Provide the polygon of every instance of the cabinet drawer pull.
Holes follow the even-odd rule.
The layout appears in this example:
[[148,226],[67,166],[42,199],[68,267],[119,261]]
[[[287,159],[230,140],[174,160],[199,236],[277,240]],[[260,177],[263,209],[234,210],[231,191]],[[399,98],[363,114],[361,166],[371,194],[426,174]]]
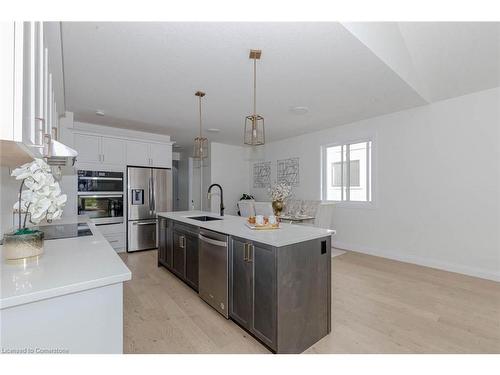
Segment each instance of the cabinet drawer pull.
[[245,243],[244,246],[244,255],[243,260],[246,262],[252,262],[253,260],[253,251],[254,245],[250,243]]

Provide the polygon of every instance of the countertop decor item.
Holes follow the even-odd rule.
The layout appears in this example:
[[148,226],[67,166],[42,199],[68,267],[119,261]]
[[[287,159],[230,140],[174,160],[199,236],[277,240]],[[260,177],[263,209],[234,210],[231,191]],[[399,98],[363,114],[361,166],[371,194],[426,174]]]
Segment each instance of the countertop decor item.
[[[10,261],[39,256],[43,253],[43,245],[44,235],[42,231],[27,227],[27,221],[32,224],[39,224],[44,218],[49,222],[61,218],[63,208],[67,199],[66,194],[61,194],[61,190],[59,184],[52,175],[50,166],[41,159],[35,159],[34,161],[23,165],[13,171],[11,175],[21,182],[18,201],[14,204],[13,208],[18,214],[18,226],[17,230],[4,235],[4,246],[3,253],[6,260]],[[24,212],[24,220],[21,219]],[[24,187],[28,188],[23,190]]]
[[257,219],[259,217],[252,216],[250,217],[249,217],[245,223],[246,226],[253,230],[265,230],[280,229],[280,226],[278,221],[276,221],[276,217],[264,217],[262,218],[263,222],[259,223]]
[[253,106],[253,115],[246,116],[245,120],[244,139],[244,144],[252,146],[256,146],[265,144],[265,136],[264,119],[261,115],[257,114],[256,107],[256,61],[260,59],[262,52],[261,50],[250,50],[249,58],[253,60],[253,73],[254,83],[253,87],[254,91]]
[[291,186],[287,184],[283,183],[277,183],[272,186],[269,190],[269,194],[272,199],[272,205],[274,212],[276,216],[280,216],[282,211],[284,207],[284,201],[291,196]]
[[284,202],[281,200],[276,200],[272,202],[272,205],[275,215],[279,217],[280,216],[281,216],[282,211],[284,207]]

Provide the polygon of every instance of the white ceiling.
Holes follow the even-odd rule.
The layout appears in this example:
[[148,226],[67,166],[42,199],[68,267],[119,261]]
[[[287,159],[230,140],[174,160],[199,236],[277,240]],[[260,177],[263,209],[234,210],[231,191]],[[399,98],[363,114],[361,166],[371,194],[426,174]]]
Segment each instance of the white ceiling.
[[[471,23],[353,24],[323,23],[77,23],[62,23],[63,39],[66,109],[75,112],[75,120],[172,135],[180,145],[189,145],[198,129],[196,90],[205,90],[204,128],[219,128],[222,132],[208,135],[210,140],[241,145],[244,117],[252,111],[252,62],[248,57],[249,49],[256,48],[264,50],[258,66],[258,112],[265,117],[267,140],[276,140],[421,105],[427,102],[465,94],[500,85],[500,61],[499,24]],[[309,107],[308,114],[295,114],[290,109],[296,106]],[[98,108],[106,113],[105,118],[94,115]]]

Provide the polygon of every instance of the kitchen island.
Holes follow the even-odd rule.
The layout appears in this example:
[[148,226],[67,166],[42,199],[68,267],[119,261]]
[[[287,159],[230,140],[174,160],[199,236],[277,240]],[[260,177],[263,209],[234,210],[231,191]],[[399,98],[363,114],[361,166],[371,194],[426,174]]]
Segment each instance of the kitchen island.
[[0,302],[0,346],[3,353],[123,353],[123,282],[131,279],[131,273],[111,246],[92,223],[88,223],[92,236],[45,240],[44,253],[37,260],[28,260],[23,263],[7,263],[2,258],[1,269]]
[[[245,224],[246,219],[233,215],[219,216],[210,212],[194,211],[159,213],[159,238],[158,265],[163,266],[180,278],[221,314],[231,319],[259,340],[275,353],[300,353],[331,332],[331,231],[319,228],[282,223],[280,229],[263,231],[250,229]],[[227,288],[227,303],[211,303],[210,298],[219,298],[220,289],[208,289],[209,279],[211,273],[214,278],[224,275]],[[206,251],[219,252],[207,260]]]

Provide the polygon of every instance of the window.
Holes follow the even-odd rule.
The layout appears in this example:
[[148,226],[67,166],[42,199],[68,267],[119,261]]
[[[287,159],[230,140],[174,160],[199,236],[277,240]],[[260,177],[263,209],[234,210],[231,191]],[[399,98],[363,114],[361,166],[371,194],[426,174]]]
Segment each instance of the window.
[[[335,162],[331,164],[333,169],[332,173],[331,186],[334,187],[342,187],[342,180],[346,180],[346,173],[347,169],[342,170],[344,171],[343,178],[341,178],[342,168],[342,162]],[[351,160],[349,164],[350,164],[350,187],[360,187],[360,177],[359,164],[359,160]]]
[[368,202],[372,202],[372,141],[370,140],[359,142],[328,146],[324,147],[323,160],[324,169],[323,178],[323,199],[333,201]]

